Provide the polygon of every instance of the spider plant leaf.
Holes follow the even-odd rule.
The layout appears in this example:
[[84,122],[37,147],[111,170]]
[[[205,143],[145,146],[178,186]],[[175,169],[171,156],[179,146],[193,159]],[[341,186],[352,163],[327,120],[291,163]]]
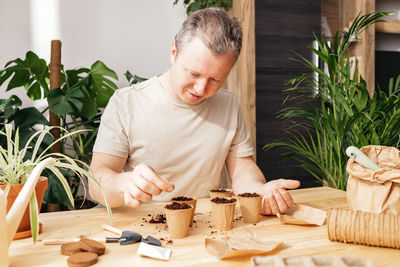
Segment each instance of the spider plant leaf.
[[39,224],[38,217],[39,211],[38,207],[36,194],[35,190],[34,190],[31,196],[29,204],[30,219],[31,231],[34,244],[35,242],[36,244],[37,237],[39,233]]
[[62,185],[66,194],[67,194],[69,200],[72,206],[74,207],[74,200],[69,186],[68,183],[62,174],[58,169],[57,167],[57,163],[52,163],[48,165],[47,164],[47,169],[48,169],[58,178]]

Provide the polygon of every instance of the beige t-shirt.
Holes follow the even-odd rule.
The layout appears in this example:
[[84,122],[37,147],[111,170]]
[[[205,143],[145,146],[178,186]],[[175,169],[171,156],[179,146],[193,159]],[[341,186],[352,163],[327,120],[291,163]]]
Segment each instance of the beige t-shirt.
[[220,185],[221,173],[226,157],[243,157],[253,155],[254,153],[249,134],[239,108],[238,102],[233,94],[221,89],[213,96],[197,104],[186,104],[174,98],[168,94],[158,81],[157,76],[146,81],[127,88],[117,90],[110,100],[102,116],[98,134],[93,151],[105,153],[128,158],[123,171],[131,171],[140,163],[145,163],[152,167],[160,176],[175,184],[175,190],[170,193],[163,192],[158,196],[154,196],[152,200],[169,201],[172,197],[181,196],[208,197],[209,190]]

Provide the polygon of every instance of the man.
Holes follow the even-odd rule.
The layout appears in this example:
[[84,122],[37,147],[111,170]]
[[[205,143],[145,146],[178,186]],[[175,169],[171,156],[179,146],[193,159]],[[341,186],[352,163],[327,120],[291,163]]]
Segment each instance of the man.
[[[208,8],[192,13],[183,24],[173,43],[170,56],[171,66],[165,73],[134,86],[116,91],[104,112],[94,150],[91,167],[95,176],[101,184],[112,207],[124,206],[137,207],[143,202],[154,200],[167,201],[176,196],[186,196],[207,197],[209,190],[219,186],[222,169],[225,163],[235,193],[258,192],[264,195],[262,214],[284,213],[294,203],[287,190],[299,187],[299,181],[279,179],[266,183],[263,175],[252,158],[254,151],[236,99],[230,92],[220,89],[237,59],[241,51],[242,33],[239,22],[222,9]],[[90,184],[90,193],[93,198],[103,203],[102,194],[98,187]]]

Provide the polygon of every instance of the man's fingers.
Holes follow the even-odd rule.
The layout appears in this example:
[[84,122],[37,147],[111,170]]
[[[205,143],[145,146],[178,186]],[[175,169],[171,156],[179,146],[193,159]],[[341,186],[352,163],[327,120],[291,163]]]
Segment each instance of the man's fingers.
[[156,174],[154,170],[149,166],[144,164],[141,164],[137,166],[139,174],[144,178],[159,188],[160,190],[168,192],[172,192],[174,189],[174,185],[170,183],[165,179]]
[[288,191],[287,191],[283,189],[280,189],[278,190],[283,199],[286,203],[287,207],[290,208],[294,203],[293,199]]
[[294,189],[299,187],[300,186],[300,182],[296,180],[284,179],[278,179],[277,181],[277,185],[279,188],[288,189]]
[[141,201],[142,202],[148,202],[152,200],[152,195],[145,192],[141,190],[138,186],[134,185],[130,188],[130,189],[129,193],[137,200]]
[[149,194],[152,195],[159,195],[162,191],[159,187],[155,185],[140,175],[136,175],[134,178],[134,182],[136,186],[144,192]]
[[267,197],[269,205],[271,210],[271,214],[276,215],[278,212],[279,214],[279,208],[276,202],[275,198],[273,194],[271,194]]
[[126,198],[129,197],[133,198],[141,202],[148,202],[152,200],[152,195],[142,191],[134,182],[131,182],[127,184],[126,185],[124,192],[128,194],[124,196],[126,202]]
[[125,206],[131,207],[132,208],[136,208],[140,206],[141,204],[142,203],[138,200],[133,198],[128,191],[125,191],[124,194],[124,200]]
[[281,194],[282,193],[277,190],[273,190],[273,195],[277,204],[277,205],[279,209],[279,213],[285,213],[287,211],[288,207],[288,206],[283,198]]
[[265,215],[271,215],[272,213],[271,209],[269,205],[268,198],[264,197],[263,196],[262,204],[261,213]]

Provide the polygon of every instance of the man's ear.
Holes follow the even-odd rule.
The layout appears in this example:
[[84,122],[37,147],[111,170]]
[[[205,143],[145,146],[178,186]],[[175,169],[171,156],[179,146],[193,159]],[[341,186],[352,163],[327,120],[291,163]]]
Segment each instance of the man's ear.
[[170,59],[170,63],[173,64],[175,63],[177,51],[175,41],[173,41],[171,50]]

